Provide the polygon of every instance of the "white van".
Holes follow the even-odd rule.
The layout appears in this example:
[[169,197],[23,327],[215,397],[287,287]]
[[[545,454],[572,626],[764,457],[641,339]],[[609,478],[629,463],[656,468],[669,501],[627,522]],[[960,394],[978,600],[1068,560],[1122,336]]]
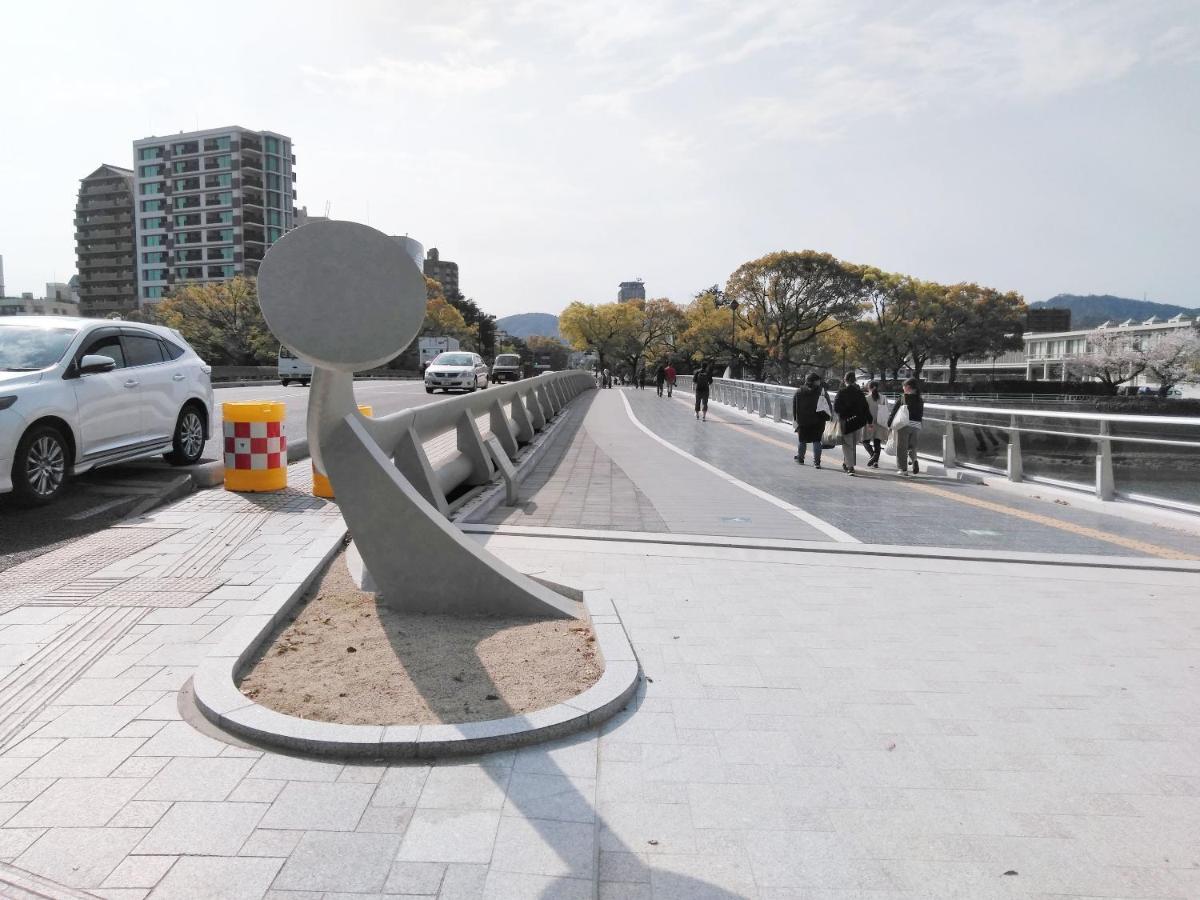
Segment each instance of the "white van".
[[310,384],[313,372],[313,366],[297,357],[286,347],[281,344],[278,355],[278,376],[282,385],[286,387],[293,381],[298,381],[303,387]]

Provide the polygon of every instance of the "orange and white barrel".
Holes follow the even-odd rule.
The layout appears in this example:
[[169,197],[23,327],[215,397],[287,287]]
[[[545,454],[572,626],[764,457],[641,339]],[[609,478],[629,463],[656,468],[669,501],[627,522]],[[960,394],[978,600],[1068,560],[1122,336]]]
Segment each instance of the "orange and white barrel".
[[222,402],[224,450],[225,489],[236,492],[265,492],[283,490],[287,485],[287,446],[285,425],[286,405],[282,402],[251,402]]

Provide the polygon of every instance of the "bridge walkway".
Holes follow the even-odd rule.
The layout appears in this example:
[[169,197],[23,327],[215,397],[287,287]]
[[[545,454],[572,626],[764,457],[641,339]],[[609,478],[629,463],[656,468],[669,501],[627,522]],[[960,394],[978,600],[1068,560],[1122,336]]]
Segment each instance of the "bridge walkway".
[[1196,533],[1104,511],[1096,511],[1050,490],[1043,496],[1020,496],[1011,492],[922,473],[916,478],[897,477],[894,458],[884,456],[879,471],[866,469],[861,455],[856,479],[842,473],[840,450],[826,451],[821,470],[794,462],[795,443],[787,430],[713,403],[706,422],[696,421],[690,394],[659,398],[653,390],[603,390],[582,399],[531,478],[523,485],[520,508],[497,507],[485,520],[488,524],[681,533],[983,551],[1168,559],[1200,559]]

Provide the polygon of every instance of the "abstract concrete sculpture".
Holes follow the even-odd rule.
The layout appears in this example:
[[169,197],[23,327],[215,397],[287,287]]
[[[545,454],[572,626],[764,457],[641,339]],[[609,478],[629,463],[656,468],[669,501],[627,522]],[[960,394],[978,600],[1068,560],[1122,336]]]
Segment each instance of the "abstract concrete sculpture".
[[259,301],[272,332],[297,355],[314,366],[308,412],[308,439],[313,463],[330,478],[343,516],[382,602],[406,612],[482,615],[575,616],[571,602],[512,569],[466,538],[400,471],[405,442],[417,439],[411,428],[397,426],[402,413],[368,419],[358,412],[353,389],[353,372],[386,363],[412,342],[424,320],[426,297],[424,275],[400,245],[379,231],[354,222],[315,222],[289,232],[266,253],[258,277]]

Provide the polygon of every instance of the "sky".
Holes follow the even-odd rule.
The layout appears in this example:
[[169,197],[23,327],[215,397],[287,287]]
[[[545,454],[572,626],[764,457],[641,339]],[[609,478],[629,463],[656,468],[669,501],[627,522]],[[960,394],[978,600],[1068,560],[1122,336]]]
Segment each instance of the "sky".
[[1194,0],[923,2],[840,0],[511,0],[507,3],[268,0],[194,5],[74,2],[9,3],[4,14],[5,63],[0,81],[0,247],[9,295],[74,275],[73,213],[79,181],[103,162],[131,167],[133,139],[234,124],[286,133],[295,141],[298,206],[416,238],[460,265],[461,289],[490,313],[559,312],[570,301],[609,302],[621,281],[644,278],[649,296],[685,301],[748,261],[773,251],[810,249],[943,283],[974,281],[1037,300],[1059,293],[1107,293],[1200,307],[1194,269],[1200,246],[1200,2]]

